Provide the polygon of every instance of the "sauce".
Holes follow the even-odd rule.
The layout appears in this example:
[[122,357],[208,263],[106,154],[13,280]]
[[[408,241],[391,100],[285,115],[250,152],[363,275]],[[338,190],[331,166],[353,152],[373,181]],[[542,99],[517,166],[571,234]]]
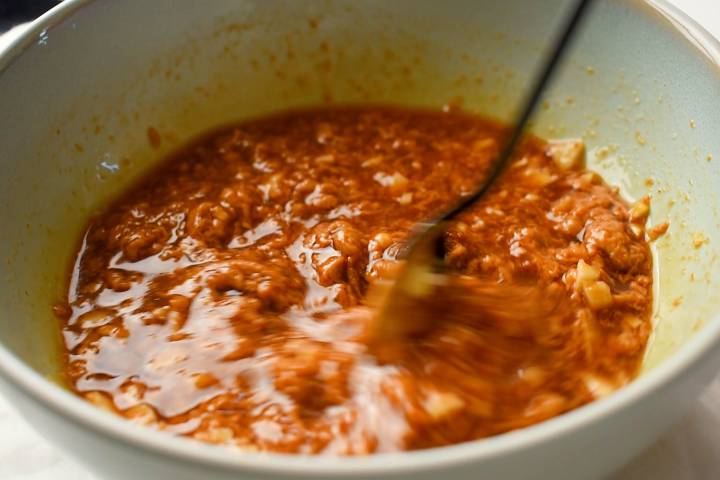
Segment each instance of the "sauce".
[[468,114],[369,107],[292,111],[214,132],[176,154],[89,222],[69,280],[68,298],[54,307],[63,324],[66,379],[73,390],[101,407],[154,428],[244,450],[351,455],[435,447],[485,437],[532,424],[581,406],[627,383],[637,373],[651,328],[652,259],[644,234],[647,200],[630,207],[597,175],[581,167],[582,144],[527,139],[491,193],[457,220],[445,237],[447,261],[460,282],[471,286],[521,284],[541,286],[566,307],[545,315],[543,297],[494,309],[473,301],[472,295],[434,299],[438,315],[448,315],[430,335],[412,339],[381,358],[366,346],[366,332],[373,310],[366,298],[368,289],[391,270],[414,223],[438,213],[474,188],[488,170],[506,133],[501,125]]

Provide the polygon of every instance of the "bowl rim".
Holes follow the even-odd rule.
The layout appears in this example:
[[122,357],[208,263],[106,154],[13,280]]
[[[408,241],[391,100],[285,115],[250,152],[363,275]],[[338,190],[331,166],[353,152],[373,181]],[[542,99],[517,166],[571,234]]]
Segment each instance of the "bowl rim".
[[[22,361],[0,342],[0,377],[44,408],[73,422],[80,427],[129,447],[176,460],[227,470],[325,478],[337,475],[354,476],[358,475],[424,472],[476,462],[531,448],[542,442],[587,428],[641,401],[645,396],[653,394],[693,368],[720,343],[720,314],[713,317],[667,360],[611,395],[562,415],[526,428],[475,441],[423,450],[352,457],[335,457],[269,453],[240,454],[227,448],[215,446],[138,426],[117,416],[89,406],[86,401],[48,380]],[[667,29],[689,41],[696,53],[702,55],[720,76],[720,42],[692,19],[666,0],[626,0],[626,4],[639,15],[652,16]],[[32,22],[0,55],[0,75],[43,34],[76,12],[99,0],[67,0]]]

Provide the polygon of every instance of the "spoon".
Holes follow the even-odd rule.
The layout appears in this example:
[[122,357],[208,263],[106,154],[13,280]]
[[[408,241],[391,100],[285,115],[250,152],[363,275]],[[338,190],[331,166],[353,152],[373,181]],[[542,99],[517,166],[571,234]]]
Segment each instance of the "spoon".
[[[392,284],[382,292],[379,311],[370,332],[372,341],[393,341],[426,333],[440,317],[429,313],[425,306],[434,289],[446,284],[443,237],[449,224],[462,212],[474,204],[488,192],[502,173],[518,144],[552,77],[568,48],[592,0],[578,0],[532,86],[514,123],[514,127],[490,173],[473,193],[461,199],[458,203],[436,218],[417,224],[414,229],[414,234],[402,258],[405,262]],[[475,288],[476,296],[474,304],[481,307],[495,305],[499,292],[497,288]],[[529,295],[527,289],[519,289],[501,297],[507,302],[515,302],[521,307],[529,302],[533,302],[536,296]],[[488,296],[483,303],[482,295]]]

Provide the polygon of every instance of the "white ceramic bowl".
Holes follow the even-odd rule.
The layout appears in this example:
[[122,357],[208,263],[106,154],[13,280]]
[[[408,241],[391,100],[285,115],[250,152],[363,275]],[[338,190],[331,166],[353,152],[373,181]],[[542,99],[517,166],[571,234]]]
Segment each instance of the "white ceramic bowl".
[[[584,136],[590,147],[590,164],[631,198],[653,194],[652,222],[671,221],[670,232],[657,242],[656,332],[640,378],[612,396],[536,426],[476,442],[416,452],[347,458],[241,454],[143,429],[96,409],[53,383],[58,362],[58,331],[49,306],[62,295],[67,266],[86,217],[158,157],[210,127],[285,108],[317,104],[331,98],[338,103],[379,102],[438,107],[450,100],[462,99],[466,108],[507,119],[566,0],[525,1],[515,0],[392,1],[192,0],[68,0],[40,19],[0,59],[0,376],[4,390],[39,431],[104,478],[202,479],[351,478],[584,479],[607,474],[637,453],[682,415],[716,371],[720,333],[720,294],[717,261],[720,241],[716,194],[720,173],[716,138],[720,138],[719,45],[693,23],[663,2],[601,0],[534,129],[546,137]],[[145,135],[151,125],[162,134],[162,149],[152,150]]]

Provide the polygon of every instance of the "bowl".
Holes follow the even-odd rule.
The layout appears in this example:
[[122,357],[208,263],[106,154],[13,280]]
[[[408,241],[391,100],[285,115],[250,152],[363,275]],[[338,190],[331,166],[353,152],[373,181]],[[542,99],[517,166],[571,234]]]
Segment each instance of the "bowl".
[[[681,417],[716,372],[720,353],[720,270],[715,267],[720,249],[720,222],[715,191],[720,179],[716,138],[720,138],[720,47],[706,32],[663,1],[608,0],[597,3],[582,35],[532,127],[542,137],[585,137],[589,150],[589,163],[630,200],[652,195],[651,223],[671,222],[668,233],[656,241],[654,331],[640,377],[614,394],[541,424],[478,441],[421,451],[345,458],[240,453],[141,428],[97,409],[64,389],[58,376],[59,330],[49,306],[64,295],[66,272],[86,218],[162,156],[213,127],[283,109],[321,104],[384,103],[438,108],[449,102],[504,120],[509,120],[524,87],[570,1],[472,0],[425,1],[275,0],[154,0],[68,0],[37,20],[0,58],[0,382],[3,391],[41,433],[103,478],[208,479],[353,478],[582,479],[598,478],[621,466]],[[160,133],[161,142],[147,140],[150,128]]]

